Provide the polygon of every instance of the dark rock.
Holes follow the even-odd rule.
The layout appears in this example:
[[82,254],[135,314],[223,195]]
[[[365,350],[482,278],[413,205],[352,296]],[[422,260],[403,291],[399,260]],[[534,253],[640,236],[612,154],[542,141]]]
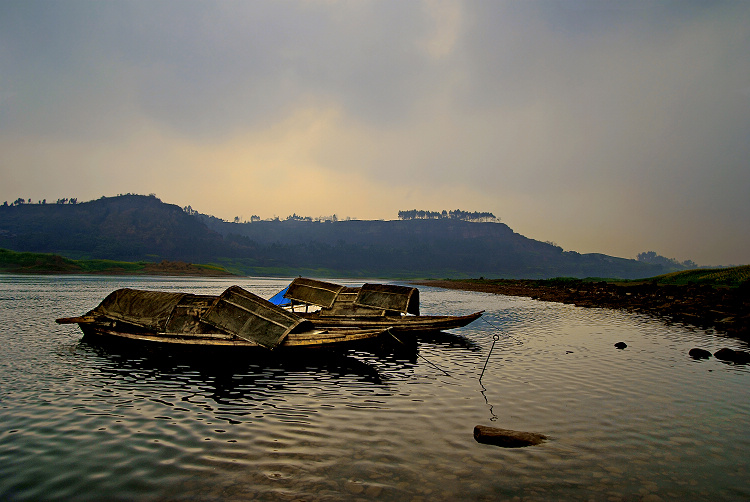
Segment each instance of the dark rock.
[[623,342],[618,342],[614,344],[615,347],[619,349],[623,349],[627,347],[627,344]]
[[688,355],[694,359],[708,359],[710,358],[712,354],[708,351],[704,349],[696,348],[694,348],[689,351]]
[[730,348],[723,348],[714,353],[715,357],[724,361],[733,362],[739,364],[745,364],[750,363],[750,353],[745,351],[729,349]]
[[722,360],[731,360],[733,356],[734,352],[734,350],[727,348],[723,348],[714,353],[715,357]]

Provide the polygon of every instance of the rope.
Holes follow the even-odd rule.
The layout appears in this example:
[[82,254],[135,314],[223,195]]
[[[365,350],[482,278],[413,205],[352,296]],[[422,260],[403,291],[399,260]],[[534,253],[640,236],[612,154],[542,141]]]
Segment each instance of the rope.
[[[434,363],[430,361],[425,357],[423,356],[417,351],[416,356],[420,357],[426,361],[426,362],[442,372],[447,376],[451,376],[448,372],[444,370]],[[395,340],[405,346],[407,345],[399,339],[392,333],[390,328],[388,328],[387,331]]]
[[[496,344],[500,339],[500,335],[494,333],[493,338],[493,342],[486,359],[481,373],[478,380],[480,385],[482,388],[481,393],[484,398],[485,402],[489,408],[490,416],[490,421],[497,421],[498,417],[493,410],[493,406],[489,401],[486,394],[487,390],[482,383],[482,378],[484,374],[490,358]],[[523,345],[523,342],[512,336],[506,333],[504,336],[513,340],[519,345]],[[497,326],[496,326],[487,319],[483,317],[483,319],[494,329],[501,332],[501,329]]]
[[[481,373],[479,377],[479,382],[481,385],[481,381],[486,369],[488,362],[496,343],[500,339],[500,335],[496,334],[493,337],[493,343],[490,349],[488,354],[483,368]],[[524,343],[509,334],[505,334],[505,336],[512,339],[519,345]],[[500,328],[496,326],[487,319],[483,317],[484,321],[486,322],[495,329],[500,331]]]
[[486,368],[490,357],[493,350],[497,341],[498,341],[500,337],[500,336],[496,334],[494,335],[493,336],[493,343],[491,347],[481,373],[479,379],[480,384]]

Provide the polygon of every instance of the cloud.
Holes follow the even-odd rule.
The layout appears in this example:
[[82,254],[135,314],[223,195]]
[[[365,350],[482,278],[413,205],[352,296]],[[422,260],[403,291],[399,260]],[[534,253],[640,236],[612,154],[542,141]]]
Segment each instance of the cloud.
[[432,29],[419,44],[430,57],[436,60],[442,59],[450,55],[453,51],[461,31],[462,17],[462,4],[456,0],[424,0],[423,5],[424,11],[434,24]]
[[394,218],[398,210],[416,207],[435,210],[457,208],[495,212],[517,232],[582,252],[602,252],[631,258],[645,249],[701,263],[748,263],[750,174],[746,159],[750,157],[750,59],[747,54],[750,7],[743,3],[663,2],[456,2],[448,0],[398,1],[164,2],[3,2],[0,16],[0,198],[92,198],[126,192],[155,193],[165,200],[230,219],[236,215],[336,214],[367,218]]

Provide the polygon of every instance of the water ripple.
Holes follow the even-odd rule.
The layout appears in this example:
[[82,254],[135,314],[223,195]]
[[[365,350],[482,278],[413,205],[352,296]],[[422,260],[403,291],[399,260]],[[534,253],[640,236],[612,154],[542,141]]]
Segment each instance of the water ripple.
[[[54,325],[53,318],[85,312],[116,286],[215,294],[226,288],[231,281],[202,279],[25,277],[0,277],[0,315],[4,325],[0,347],[0,500],[392,500],[605,499],[676,498],[727,500],[747,498],[750,401],[747,388],[748,368],[715,360],[693,361],[686,352],[694,346],[743,348],[740,343],[711,333],[632,314],[492,295],[426,288],[420,292],[424,313],[468,313],[485,309],[486,316],[464,329],[421,337],[415,351],[350,349],[301,358],[265,355],[216,361],[183,354],[106,349],[81,342],[76,327]],[[523,449],[503,449],[474,442],[471,429],[477,424],[540,432],[552,437],[545,445]],[[244,286],[271,295],[283,287],[283,279],[249,279]],[[620,340],[629,345],[622,351],[613,346]]]

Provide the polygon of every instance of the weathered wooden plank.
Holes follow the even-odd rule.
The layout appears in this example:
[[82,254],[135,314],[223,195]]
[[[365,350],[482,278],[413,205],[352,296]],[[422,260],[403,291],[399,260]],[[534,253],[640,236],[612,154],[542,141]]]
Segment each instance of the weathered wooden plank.
[[61,324],[83,324],[92,323],[96,322],[96,318],[92,316],[77,316],[79,317],[74,317],[60,318],[56,319],[56,323]]

